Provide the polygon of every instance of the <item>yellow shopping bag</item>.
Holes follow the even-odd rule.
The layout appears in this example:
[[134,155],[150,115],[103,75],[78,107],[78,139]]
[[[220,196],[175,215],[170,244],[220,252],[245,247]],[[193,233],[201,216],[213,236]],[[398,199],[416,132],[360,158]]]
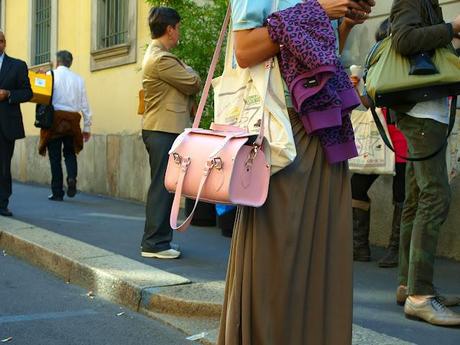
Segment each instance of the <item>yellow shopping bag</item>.
[[29,101],[34,103],[47,105],[50,104],[52,93],[53,83],[51,75],[41,73],[37,73],[33,71],[29,71],[28,75],[33,93],[33,98]]

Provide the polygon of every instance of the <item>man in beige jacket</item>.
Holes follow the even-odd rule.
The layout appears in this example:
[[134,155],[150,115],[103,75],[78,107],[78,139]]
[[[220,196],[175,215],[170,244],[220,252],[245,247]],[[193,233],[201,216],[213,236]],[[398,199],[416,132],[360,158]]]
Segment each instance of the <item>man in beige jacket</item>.
[[177,45],[179,40],[180,16],[174,9],[163,7],[154,7],[149,14],[149,24],[153,40],[146,53],[143,64],[143,83],[145,107],[142,135],[149,157],[151,172],[151,184],[148,192],[146,210],[146,220],[142,244],[142,256],[151,258],[172,259],[181,256],[178,246],[171,243],[172,237],[172,230],[169,224],[169,218],[173,197],[164,187],[164,180],[168,159],[168,152],[177,136],[186,128],[191,126],[191,110],[195,94],[200,91],[200,79],[198,75],[169,51]]

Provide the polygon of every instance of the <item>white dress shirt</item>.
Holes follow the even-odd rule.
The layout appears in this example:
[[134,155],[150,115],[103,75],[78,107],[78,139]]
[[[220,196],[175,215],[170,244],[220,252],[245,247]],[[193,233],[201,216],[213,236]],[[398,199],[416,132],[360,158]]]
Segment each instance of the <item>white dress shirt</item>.
[[82,113],[84,121],[84,125],[83,132],[90,132],[91,120],[91,112],[88,104],[84,80],[78,75],[65,66],[59,66],[54,71],[54,79],[53,98],[52,102],[55,109],[65,111]]
[[0,71],[1,69],[3,63],[4,57],[5,54],[3,52],[0,56]]

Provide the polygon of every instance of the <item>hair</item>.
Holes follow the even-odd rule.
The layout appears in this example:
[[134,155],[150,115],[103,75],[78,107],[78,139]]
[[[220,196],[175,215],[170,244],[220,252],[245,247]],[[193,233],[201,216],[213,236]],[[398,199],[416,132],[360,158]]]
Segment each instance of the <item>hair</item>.
[[381,23],[375,34],[375,39],[377,42],[381,41],[387,37],[389,36],[390,30],[390,26],[389,17],[382,22]]
[[61,50],[56,53],[56,57],[58,64],[63,65],[67,67],[69,67],[71,66],[73,61],[73,57],[71,53],[70,52],[65,50]]
[[181,19],[179,13],[175,10],[171,8],[165,7],[152,7],[149,13],[148,20],[151,33],[151,37],[154,39],[158,38],[164,35],[168,26],[172,26],[174,27],[179,23]]

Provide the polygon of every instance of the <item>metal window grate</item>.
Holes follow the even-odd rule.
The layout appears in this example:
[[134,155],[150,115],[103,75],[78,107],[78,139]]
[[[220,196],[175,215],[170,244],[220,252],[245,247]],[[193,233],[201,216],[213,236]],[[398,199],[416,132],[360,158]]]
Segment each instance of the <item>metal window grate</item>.
[[126,43],[128,39],[128,0],[101,0],[100,15],[101,22],[100,31],[99,48],[106,48],[120,44]]
[[50,50],[51,28],[51,0],[35,0],[34,22],[35,34],[35,44],[34,55],[33,60],[35,65],[43,64],[50,61]]

